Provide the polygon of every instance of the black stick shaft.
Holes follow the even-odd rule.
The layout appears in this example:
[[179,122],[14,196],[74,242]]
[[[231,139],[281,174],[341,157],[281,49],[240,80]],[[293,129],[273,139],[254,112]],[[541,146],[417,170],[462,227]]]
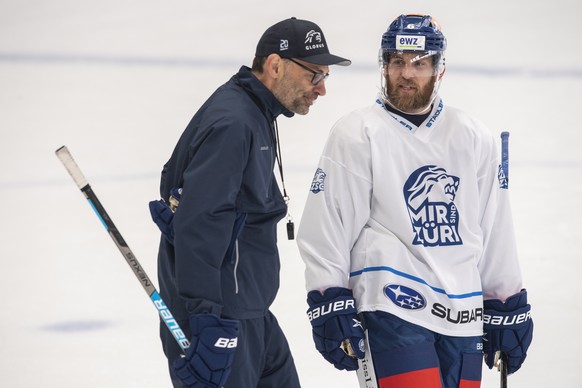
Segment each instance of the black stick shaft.
[[502,388],[506,388],[508,387],[507,380],[508,371],[507,370],[508,357],[506,353],[502,352],[501,353],[501,358],[500,363],[501,361],[500,378],[500,387]]

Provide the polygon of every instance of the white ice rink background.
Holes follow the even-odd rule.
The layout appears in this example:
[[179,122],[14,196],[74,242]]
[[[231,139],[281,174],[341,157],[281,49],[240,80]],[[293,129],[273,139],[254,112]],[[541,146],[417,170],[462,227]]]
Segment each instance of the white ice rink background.
[[[66,143],[139,261],[156,284],[157,229],[150,219],[147,202],[158,197],[159,174],[182,130],[205,98],[244,64],[250,65],[258,38],[269,25],[291,16],[313,20],[321,26],[333,53],[353,59],[351,68],[332,67],[325,97],[319,99],[306,117],[279,118],[287,191],[291,197],[290,210],[297,224],[321,149],[331,125],[343,114],[373,102],[380,79],[375,62],[381,34],[396,15],[411,12],[429,13],[439,20],[448,39],[447,70],[441,90],[445,102],[474,114],[495,132],[510,131],[510,184],[520,255],[535,322],[534,341],[522,370],[508,378],[511,388],[552,387],[581,388],[582,346],[581,333],[582,299],[578,294],[581,273],[582,167],[580,118],[582,79],[581,4],[576,0],[539,0],[486,1],[422,0],[249,1],[0,0],[0,293],[0,388],[170,387],[157,332],[157,312],[87,203],[53,153]],[[282,285],[273,309],[288,337],[304,387],[356,388],[355,374],[335,370],[315,351],[307,318],[302,264],[294,242],[287,241],[281,224]],[[498,374],[485,368],[482,387],[498,387]]]

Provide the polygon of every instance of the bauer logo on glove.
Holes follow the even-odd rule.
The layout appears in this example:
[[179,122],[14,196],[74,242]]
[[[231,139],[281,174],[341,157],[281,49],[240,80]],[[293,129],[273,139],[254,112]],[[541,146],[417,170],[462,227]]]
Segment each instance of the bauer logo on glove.
[[495,326],[509,326],[518,325],[532,319],[531,318],[531,311],[527,310],[529,311],[521,313],[518,315],[492,315],[485,313],[483,319],[484,324]]
[[339,300],[331,302],[327,304],[316,307],[313,309],[308,311],[307,314],[309,321],[311,321],[324,316],[328,314],[333,313],[339,312],[343,310],[355,310],[355,301],[352,299],[347,299],[343,300]]
[[364,358],[364,331],[357,313],[356,304],[351,290],[346,288],[333,287],[327,289],[322,293],[317,290],[309,292],[307,300],[309,307],[307,315],[312,327],[312,333],[316,348],[324,358],[338,369],[343,370],[358,370],[358,359]]

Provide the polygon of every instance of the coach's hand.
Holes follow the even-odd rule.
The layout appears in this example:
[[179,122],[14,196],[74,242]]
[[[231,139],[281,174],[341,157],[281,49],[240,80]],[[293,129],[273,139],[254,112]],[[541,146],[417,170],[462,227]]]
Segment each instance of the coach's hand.
[[175,373],[187,387],[206,388],[218,388],[223,387],[230,373],[232,363],[237,345],[239,330],[239,321],[222,319],[214,315],[208,314],[192,315],[188,323],[192,333],[191,344],[187,350],[185,358],[174,361],[173,366]]

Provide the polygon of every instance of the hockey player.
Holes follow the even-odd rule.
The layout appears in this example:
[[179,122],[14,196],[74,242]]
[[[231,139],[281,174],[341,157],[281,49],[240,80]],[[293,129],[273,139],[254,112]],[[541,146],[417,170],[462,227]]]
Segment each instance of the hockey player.
[[309,313],[316,349],[338,369],[358,369],[358,359],[366,358],[360,369],[372,385],[383,388],[464,388],[480,386],[483,355],[490,369],[498,350],[509,356],[508,370],[511,374],[520,368],[532,339],[533,325],[518,261],[508,194],[498,170],[500,162],[495,138],[481,122],[459,110],[445,105],[437,92],[445,71],[446,40],[436,20],[426,15],[401,15],[392,22],[382,37],[380,50],[381,92],[372,105],[355,111],[340,119],[332,129],[320,160],[305,207],[298,234],[298,245],[306,267]]
[[[287,341],[269,308],[278,290],[280,262],[277,246],[276,225],[287,213],[287,205],[278,187],[273,170],[276,160],[282,172],[276,121],[279,115],[307,114],[315,100],[326,93],[325,83],[330,65],[349,65],[350,61],[331,54],[321,29],[313,22],[291,18],[270,26],[258,42],[252,68],[244,66],[212,95],[196,113],[179,140],[170,159],[163,168],[160,188],[163,201],[151,201],[152,216],[164,233],[159,249],[158,267],[161,295],[192,343],[184,357],[167,327],[161,323],[161,336],[174,387],[218,388],[299,388],[299,380]],[[179,200],[174,214],[166,204],[174,205]]]

